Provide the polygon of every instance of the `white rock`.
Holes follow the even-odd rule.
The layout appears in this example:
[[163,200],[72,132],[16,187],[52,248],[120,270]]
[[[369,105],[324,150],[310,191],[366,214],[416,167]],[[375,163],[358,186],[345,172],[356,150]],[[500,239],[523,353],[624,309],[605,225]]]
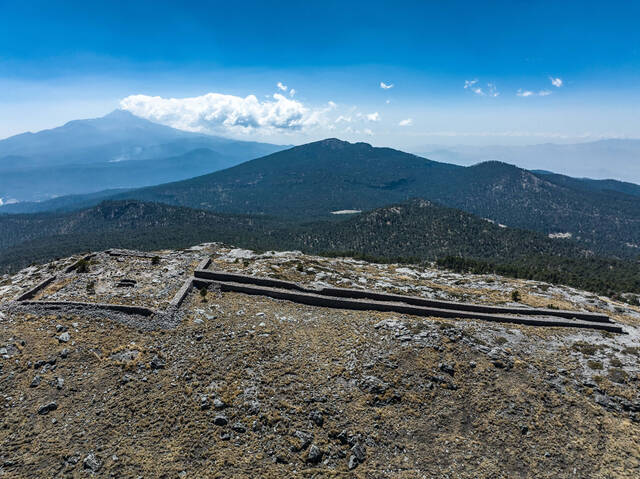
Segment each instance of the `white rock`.
[[398,268],[396,269],[396,273],[413,276],[417,275],[417,272],[409,268],[403,267],[402,268]]
[[404,328],[404,324],[403,322],[399,320],[394,318],[389,318],[391,319],[386,319],[382,320],[374,325],[374,328],[378,329],[382,327],[386,329],[397,329]]
[[229,258],[238,259],[248,259],[252,258],[256,255],[253,251],[244,249],[237,248],[228,252],[225,256]]

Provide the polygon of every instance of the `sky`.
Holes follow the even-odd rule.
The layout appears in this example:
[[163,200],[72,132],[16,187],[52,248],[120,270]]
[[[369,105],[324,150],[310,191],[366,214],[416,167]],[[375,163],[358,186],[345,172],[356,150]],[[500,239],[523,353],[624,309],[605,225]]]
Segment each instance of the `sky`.
[[173,127],[239,138],[294,145],[330,136],[415,151],[427,150],[430,145],[464,145],[566,143],[612,138],[640,138],[640,1],[419,1],[413,2],[343,1],[235,2],[175,1],[0,1],[0,138],[60,125],[72,119],[98,117],[118,108]]

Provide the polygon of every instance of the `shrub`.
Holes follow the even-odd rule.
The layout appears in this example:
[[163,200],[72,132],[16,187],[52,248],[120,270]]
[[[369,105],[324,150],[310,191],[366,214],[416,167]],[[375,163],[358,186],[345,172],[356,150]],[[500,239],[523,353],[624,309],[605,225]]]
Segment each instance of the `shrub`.
[[511,299],[515,302],[519,302],[521,299],[521,295],[519,291],[517,290],[513,290],[511,293]]
[[603,369],[603,365],[601,361],[593,360],[588,360],[587,363],[587,365],[590,369],[595,370],[601,370]]
[[89,263],[86,259],[82,259],[78,261],[76,268],[76,272],[79,273],[85,273],[89,272]]

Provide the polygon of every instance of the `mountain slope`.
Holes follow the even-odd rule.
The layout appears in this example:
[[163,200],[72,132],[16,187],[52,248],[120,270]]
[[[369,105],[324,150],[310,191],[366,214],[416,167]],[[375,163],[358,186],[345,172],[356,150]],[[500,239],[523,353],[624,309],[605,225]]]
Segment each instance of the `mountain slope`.
[[619,192],[603,191],[549,181],[545,175],[533,173],[501,162],[489,162],[469,167],[463,167],[436,162],[388,148],[375,148],[363,143],[352,144],[338,140],[330,139],[293,148],[245,163],[229,169],[189,180],[124,193],[118,197],[166,203],[231,213],[262,214],[302,218],[327,217],[331,211],[348,209],[365,210],[420,197],[481,216],[509,226],[546,233],[568,233],[595,251],[608,254],[635,255],[640,244],[640,198]]
[[470,165],[480,162],[495,160],[516,164],[523,168],[548,170],[566,175],[601,179],[614,178],[621,178],[640,184],[640,139],[606,139],[597,141],[572,144],[545,144],[518,146],[467,146],[445,147],[426,147],[418,149],[425,156],[438,161],[451,162],[462,165]]
[[129,191],[110,197],[117,200],[128,199],[156,202],[233,214],[268,215],[305,220],[330,218],[332,210],[367,210],[416,198],[422,198],[477,215],[514,228],[533,230],[544,234],[567,233],[584,247],[604,256],[637,257],[640,244],[640,197],[561,175],[538,174],[496,161],[465,167],[440,163],[388,148],[376,148],[364,143],[351,144],[333,138],[285,150],[214,173],[182,181]]
[[27,251],[31,248],[35,256],[38,247],[27,242],[43,238],[43,244],[51,244],[46,248],[51,251],[57,247],[56,242],[65,236],[72,238],[71,244],[76,243],[76,252],[87,248],[98,249],[110,242],[112,238],[128,237],[132,246],[136,243],[152,243],[158,239],[154,236],[178,238],[184,231],[188,235],[193,233],[201,235],[214,235],[236,231],[253,231],[259,236],[258,226],[273,224],[281,225],[285,222],[261,218],[257,220],[247,216],[217,214],[209,212],[155,203],[146,203],[134,201],[107,202],[90,208],[71,212],[53,214],[48,213],[6,215],[0,216],[0,252],[11,246],[18,245]]
[[388,148],[374,148],[365,143],[352,144],[335,139],[329,139],[300,146],[248,162],[226,170],[185,181],[138,190],[126,196],[147,201],[157,201],[235,213],[262,214],[302,217],[326,217],[331,211],[350,209],[364,210],[422,195],[428,185],[438,191],[461,167],[433,162],[410,154]]
[[[27,198],[33,196],[34,192],[40,192],[44,197],[85,194],[108,189],[144,187],[197,176],[229,167],[237,164],[238,160],[207,148],[199,148],[174,157],[143,160],[132,160],[83,164],[72,164],[49,167],[16,169],[3,172],[0,176],[0,189],[7,198]],[[18,202],[0,211],[27,212],[40,208],[47,209],[47,204],[33,205],[28,202]]]
[[184,247],[196,243],[217,241],[260,250],[299,250],[333,256],[349,255],[375,259],[382,262],[439,260],[445,266],[456,269],[469,269],[571,285],[606,294],[640,292],[640,263],[597,257],[587,254],[572,240],[550,239],[538,233],[501,227],[467,213],[421,200],[415,200],[371,211],[345,221],[323,221],[312,223],[297,223],[263,216],[257,217],[220,214],[160,204],[131,201],[106,202],[89,209],[59,214],[7,215],[0,217],[0,271],[10,271],[37,261],[44,261],[85,251],[121,247],[147,250]]
[[581,257],[584,253],[575,242],[549,238],[539,233],[511,228],[504,228],[471,214],[455,209],[441,206],[428,201],[418,199],[365,212],[345,221],[334,223],[331,227],[321,223],[305,234],[300,234],[297,239],[304,251],[350,251],[371,256],[415,258],[432,260],[441,257],[451,255],[479,258],[502,259],[511,259],[542,254]]
[[543,175],[545,179],[559,185],[587,191],[616,192],[640,197],[640,185],[633,183],[609,179],[604,179],[600,180],[588,178],[575,178],[568,176],[546,171],[534,172]]
[[[71,121],[60,127],[33,133],[24,133],[0,141],[0,172],[5,181],[0,182],[0,199],[27,201],[46,199],[56,195],[81,193],[123,186],[122,181],[117,184],[108,183],[108,175],[102,183],[83,187],[83,175],[91,174],[91,166],[99,165],[100,169],[115,174],[131,168],[124,176],[130,178],[126,186],[137,187],[153,184],[157,180],[164,182],[189,177],[182,172],[179,164],[164,165],[167,174],[149,182],[137,182],[139,165],[134,165],[132,161],[178,157],[194,150],[209,149],[216,155],[223,168],[280,150],[284,147],[262,143],[239,141],[197,133],[187,132],[154,123],[121,110],[117,110],[101,118]],[[189,174],[196,175],[215,170],[202,168],[189,170]],[[37,184],[30,188],[29,181],[38,178]]]
[[182,131],[137,117],[127,111],[117,110],[101,118],[71,121],[60,127],[33,133],[29,132],[13,136],[0,141],[0,170],[8,170],[16,168],[16,156],[20,158],[20,167],[37,166],[49,166],[65,164],[83,164],[151,158],[161,156],[165,157],[182,154],[193,149],[208,147],[214,149],[224,146],[230,157],[244,156],[244,159],[260,156],[281,149],[278,146],[253,142],[245,142],[197,133]]
[[[291,222],[271,217],[221,214],[162,204],[126,200],[122,201],[107,201],[91,208],[67,213],[0,216],[0,250],[35,239],[57,237],[64,235],[110,235],[123,233],[139,237],[138,241],[147,242],[140,235],[149,228],[163,228],[166,236],[180,230],[187,234],[198,235],[199,241],[215,240],[230,241],[226,230],[251,233],[257,245],[264,248],[296,248],[314,252],[354,251],[363,254],[387,257],[416,257],[422,259],[433,259],[446,255],[462,255],[477,258],[512,258],[542,253],[570,256],[583,256],[575,242],[550,239],[538,233],[501,227],[467,213],[421,200],[415,200],[374,210],[343,221],[322,221],[310,223]],[[206,234],[213,234],[214,238],[207,238]],[[148,243],[137,246],[148,248]]]

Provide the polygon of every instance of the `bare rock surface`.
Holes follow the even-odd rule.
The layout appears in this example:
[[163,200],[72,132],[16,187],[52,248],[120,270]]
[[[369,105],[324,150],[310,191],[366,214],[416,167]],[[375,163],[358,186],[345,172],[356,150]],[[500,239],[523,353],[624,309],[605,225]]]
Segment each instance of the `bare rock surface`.
[[[640,349],[640,312],[634,307],[570,288],[494,276],[460,275],[426,266],[373,264],[346,258],[321,258],[294,252],[255,253],[210,243],[182,251],[99,253],[90,261],[88,273],[62,273],[78,257],[29,268],[1,280],[0,292],[0,477],[360,477],[365,478],[640,477],[640,395],[638,384]],[[626,335],[562,328],[541,328],[452,319],[422,318],[390,313],[326,309],[244,294],[192,290],[173,321],[86,308],[42,309],[10,301],[19,293],[40,282],[47,273],[61,276],[37,298],[139,305],[162,310],[201,260],[211,256],[211,268],[295,281],[308,286],[323,284],[490,304],[510,304],[512,291],[519,290],[522,305],[605,312],[624,325]],[[133,287],[117,287],[122,278],[135,280]]]

